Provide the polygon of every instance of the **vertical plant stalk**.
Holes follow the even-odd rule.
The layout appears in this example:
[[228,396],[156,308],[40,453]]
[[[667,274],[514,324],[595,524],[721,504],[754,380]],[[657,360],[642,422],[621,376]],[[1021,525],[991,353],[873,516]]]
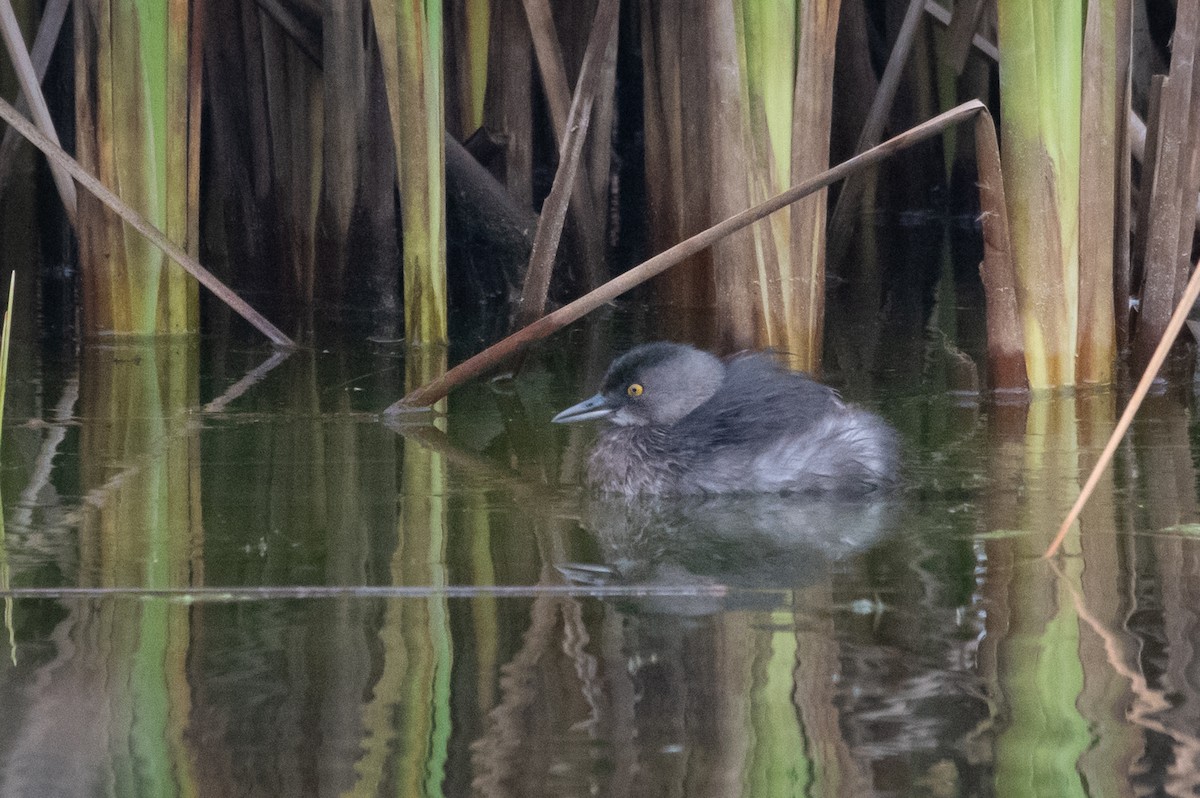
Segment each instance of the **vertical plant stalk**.
[[965,67],[974,36],[979,27],[987,0],[961,0],[955,3],[943,52],[943,57],[955,75],[961,75]]
[[395,140],[403,233],[405,334],[408,345],[444,345],[447,341],[447,299],[444,173],[444,91],[442,69],[442,0],[372,0],[372,10],[380,45]]
[[483,125],[485,101],[488,85],[488,68],[490,53],[491,0],[454,0],[455,24],[454,28],[455,50],[452,55],[457,61],[455,70],[458,116],[456,122],[464,137],[468,137]]
[[1117,83],[1124,78],[1117,73],[1117,37],[1116,0],[1089,0],[1086,14],[1083,55],[1083,90],[1081,102],[1081,138],[1088,143],[1088,155],[1080,162],[1079,257],[1079,298],[1076,382],[1110,384],[1116,356],[1116,343],[1113,292],[1119,132],[1124,126],[1125,115],[1117,104]]
[[362,22],[364,0],[341,0],[323,5],[321,76],[324,96],[323,138],[324,197],[332,228],[330,235],[337,253],[333,266],[333,276],[344,279],[346,240],[360,185],[361,130],[365,128],[364,116],[367,99],[367,41]]
[[[650,250],[662,252],[708,225],[710,166],[706,159],[692,159],[685,171],[684,154],[708,149],[712,126],[690,120],[708,106],[706,82],[701,66],[704,48],[689,46],[684,35],[699,35],[699,25],[682,25],[690,9],[686,0],[642,0],[639,7],[643,74],[643,105],[646,181]],[[715,304],[715,278],[711,253],[704,252],[686,266],[666,273],[655,282],[657,303],[688,308],[712,308]]]
[[527,211],[533,208],[532,183],[532,45],[525,15],[518,0],[494,0],[490,13],[489,72],[484,108],[484,123],[488,131],[498,134],[504,145],[504,173],[502,181],[516,205]]
[[549,0],[522,0],[531,36],[539,72],[556,141],[561,149],[567,133],[567,120],[571,98],[571,91]]
[[[705,45],[710,55],[706,69],[710,125],[709,149],[703,154],[711,163],[710,218],[726,218],[753,204],[751,186],[755,173],[752,151],[749,146],[747,98],[743,96],[745,71],[742,33],[735,8],[719,4],[706,4],[700,23],[707,38]],[[762,322],[761,279],[762,241],[752,229],[734,233],[715,243],[713,249],[716,266],[717,310],[721,328],[718,333],[721,347],[731,351],[755,346],[761,339]],[[689,169],[696,153],[685,151],[683,169]]]
[[[835,49],[841,0],[802,0],[801,10],[797,15],[797,59],[793,114],[790,176],[792,183],[828,167]],[[784,304],[787,314],[787,325],[781,341],[795,357],[797,366],[811,372],[819,371],[822,357],[825,310],[826,233],[827,191],[821,191],[793,206],[791,210],[791,274],[784,286]]]
[[[803,84],[802,98],[812,94],[807,75],[797,73],[797,47],[801,29],[796,2],[768,4],[744,0],[734,5],[737,11],[738,52],[742,79],[740,103],[743,110],[743,143],[748,169],[749,202],[755,205],[791,185],[793,136],[808,138],[810,119],[797,117],[794,97]],[[798,359],[802,353],[789,343],[790,315],[793,282],[791,221],[795,210],[771,216],[763,224],[752,227],[756,272],[754,284],[757,288],[756,343],[775,347]],[[804,135],[793,130],[795,124],[804,128]],[[828,165],[823,161],[806,175]],[[795,206],[807,204],[811,198]]]
[[[197,22],[202,18],[191,5],[201,6],[205,0],[168,0],[166,25],[167,33],[165,59],[168,66],[164,91],[164,115],[160,123],[166,131],[164,196],[165,230],[169,238],[194,255],[199,253],[199,209],[200,103],[202,84],[203,29]],[[199,331],[199,285],[182,270],[172,268],[165,257],[157,255],[163,271],[156,327],[178,331]]]
[[1148,101],[1147,126],[1143,130],[1142,140],[1141,175],[1137,206],[1135,210],[1136,220],[1134,225],[1137,235],[1132,253],[1132,268],[1135,273],[1144,274],[1145,263],[1149,252],[1149,237],[1152,188],[1158,168],[1158,157],[1160,140],[1161,102],[1170,78],[1164,75],[1153,75],[1150,82]]
[[[589,128],[594,100],[604,81],[604,55],[615,36],[620,5],[619,0],[601,0],[597,8],[566,125],[566,134],[560,153],[560,161],[550,193],[544,202],[533,244],[533,248],[523,287],[516,323],[517,328],[528,325],[541,316],[544,310],[554,263],[570,199],[579,183],[583,147]],[[615,61],[608,66],[615,68]]]
[[980,272],[985,294],[989,386],[994,390],[1027,390],[1029,386],[1026,370],[1023,338],[1018,308],[1015,270],[1012,259],[1009,227],[999,149],[993,120],[989,113],[981,112],[975,120],[975,138],[984,244],[984,254]]
[[602,76],[601,85],[594,100],[590,142],[586,154],[588,181],[591,187],[593,212],[599,214],[594,225],[596,235],[603,237],[607,225],[610,200],[610,175],[612,170],[613,152],[612,141],[614,122],[616,115],[616,77],[618,50],[620,35],[620,12],[612,21],[613,29],[599,69]]
[[[1189,110],[1190,118],[1185,130],[1182,171],[1179,177],[1180,184],[1177,199],[1180,214],[1178,236],[1178,247],[1176,259],[1176,297],[1180,296],[1188,280],[1192,249],[1197,223],[1200,218],[1193,198],[1200,192],[1200,74],[1197,74],[1195,60],[1193,60],[1193,76]],[[1196,56],[1200,59],[1200,35],[1196,43]]]
[[[116,186],[123,198],[178,245],[185,246],[195,208],[189,208],[190,99],[189,58],[189,8],[186,0],[82,0],[76,4],[76,83],[77,149],[84,168],[97,174],[102,182]],[[89,334],[167,334],[196,332],[198,316],[198,295],[193,283],[167,267],[164,254],[89,197],[80,207],[81,269],[84,275],[84,327]]]
[[1029,381],[1034,390],[1074,384],[1079,276],[1079,177],[1082,34],[1082,0],[1042,3],[1029,0],[998,0],[1000,48],[1004,55],[1000,72],[1002,144],[1006,196]]
[[1115,23],[1116,71],[1117,78],[1115,104],[1118,122],[1115,169],[1117,184],[1114,220],[1113,283],[1114,333],[1117,353],[1126,351],[1129,344],[1130,300],[1132,288],[1132,156],[1133,144],[1129,121],[1132,116],[1132,0],[1116,0]]
[[[560,170],[569,157],[572,125],[584,117],[576,115],[575,108],[585,74],[583,64],[577,80],[575,96],[570,92],[563,55],[554,22],[549,0],[523,0],[539,71],[559,152]],[[589,170],[583,168],[572,181],[569,209],[582,238],[584,269],[590,289],[603,282],[605,259],[603,229],[605,218],[596,208]],[[597,84],[588,99],[588,121],[599,89]],[[594,16],[592,32],[589,36],[589,49],[597,29]],[[615,16],[612,21],[614,42],[617,20]],[[593,69],[601,71],[598,63]]]
[[[1160,119],[1156,167],[1149,181],[1143,180],[1150,188],[1141,192],[1149,197],[1149,217],[1146,238],[1147,245],[1140,308],[1133,346],[1133,363],[1135,368],[1144,368],[1164,333],[1177,296],[1176,276],[1182,262],[1186,263],[1189,253],[1180,252],[1183,191],[1190,169],[1191,151],[1186,149],[1189,139],[1194,63],[1200,38],[1200,0],[1183,0],[1178,4],[1170,71],[1162,91],[1160,103]],[[1189,208],[1194,202],[1188,198]]]

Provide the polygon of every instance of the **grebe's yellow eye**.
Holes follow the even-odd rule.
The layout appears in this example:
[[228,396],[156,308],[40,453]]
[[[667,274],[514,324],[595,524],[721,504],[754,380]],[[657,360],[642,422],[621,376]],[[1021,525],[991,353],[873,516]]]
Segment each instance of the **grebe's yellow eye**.
[[638,397],[643,394],[644,391],[643,386],[637,383],[632,383],[627,388],[626,392],[629,397]]

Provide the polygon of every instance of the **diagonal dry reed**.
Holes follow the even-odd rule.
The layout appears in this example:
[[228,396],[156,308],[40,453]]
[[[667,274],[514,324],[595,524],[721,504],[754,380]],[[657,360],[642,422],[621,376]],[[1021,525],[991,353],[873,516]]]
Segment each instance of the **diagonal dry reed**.
[[760,204],[728,218],[664,251],[581,297],[512,334],[453,368],[440,377],[416,389],[386,409],[389,414],[428,407],[445,396],[455,387],[496,367],[509,357],[533,343],[542,339],[731,234],[837,181],[880,162],[896,153],[939,134],[948,127],[973,119],[980,113],[986,113],[986,105],[973,99],[947,111],[791,188]]
[[7,102],[0,98],[0,117],[45,154],[50,161],[62,167],[83,187],[206,287],[218,298],[278,346],[292,348],[296,346],[292,340],[226,286],[194,258],[168,239],[165,234],[104,185],[61,148],[44,135]]

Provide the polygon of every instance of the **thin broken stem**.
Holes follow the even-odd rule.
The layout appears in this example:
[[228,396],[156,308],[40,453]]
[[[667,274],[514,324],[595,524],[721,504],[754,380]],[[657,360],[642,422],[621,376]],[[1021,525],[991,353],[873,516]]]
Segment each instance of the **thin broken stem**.
[[1188,314],[1200,293],[1200,262],[1195,268],[1183,294],[1172,315],[1162,337],[1153,353],[1137,386],[1075,503],[1064,520],[1056,536],[1042,556],[1049,560],[1057,554],[1072,525],[1077,519],[1094,490],[1134,417],[1185,322]]
[[290,350],[274,351],[265,361],[249,371],[240,379],[219,396],[206,404],[203,408],[203,413],[217,413],[225,410],[228,405],[243,395],[262,380],[274,369],[285,361],[294,353]]
[[[949,27],[944,53],[945,58],[955,75],[962,75],[975,36],[984,12],[987,0],[966,0],[955,4]],[[928,12],[928,3],[925,10]]]
[[[994,62],[999,62],[999,51],[997,45],[980,34],[976,33],[972,36],[971,44],[978,50]],[[935,0],[926,0],[924,10],[937,21],[943,25],[949,26],[953,23],[952,14],[943,7]]]
[[527,270],[517,317],[517,327],[525,326],[536,320],[544,311],[552,273],[570,200],[586,173],[580,171],[583,148],[589,129],[594,100],[602,85],[605,65],[615,69],[615,63],[606,65],[603,59],[610,43],[616,36],[620,0],[602,0],[597,10],[567,119],[560,154],[561,160],[550,193],[543,205],[534,239],[529,266]]
[[[33,68],[39,85],[45,76],[51,56],[55,47],[65,19],[70,0],[51,0],[46,5],[30,53]],[[3,138],[0,142],[0,195],[4,194],[12,177],[15,161],[19,151],[17,145],[21,140],[16,131],[10,128],[4,131]],[[28,102],[22,92],[16,103],[17,111],[23,114],[28,113]]]
[[[882,136],[899,87],[901,78],[922,19],[924,10],[923,0],[911,0],[906,13],[856,146],[857,153],[877,144]],[[857,211],[866,186],[865,181],[858,178],[848,178],[836,202],[829,225],[829,254],[826,260],[836,272],[849,249]]]
[[[24,96],[32,112],[32,116],[41,132],[57,146],[59,142],[40,84],[40,80],[25,44],[10,0],[0,0],[0,30]],[[51,160],[50,167],[54,181],[70,222],[74,227],[76,216],[76,195],[74,183],[62,165]]]

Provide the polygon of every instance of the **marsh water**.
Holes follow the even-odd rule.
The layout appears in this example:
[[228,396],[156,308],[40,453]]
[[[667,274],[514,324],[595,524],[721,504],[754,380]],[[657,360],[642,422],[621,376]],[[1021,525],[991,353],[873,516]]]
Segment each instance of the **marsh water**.
[[363,339],[281,358],[255,343],[87,344],[77,354],[21,343],[13,367],[35,376],[12,387],[3,444],[5,634],[0,639],[0,796],[99,795],[707,796],[862,795],[1194,795],[1200,783],[1200,524],[1194,391],[1178,386],[1151,398],[1056,564],[1038,559],[1112,427],[1121,401],[1113,392],[1087,392],[1006,403],[957,387],[933,334],[908,357],[882,359],[868,380],[833,374],[848,397],[878,409],[903,433],[908,485],[895,500],[838,504],[776,497],[626,503],[589,500],[573,485],[589,433],[550,425],[551,413],[591,391],[608,357],[641,332],[612,317],[576,327],[534,352],[516,379],[476,383],[454,394],[444,415],[388,422],[377,413],[403,391],[405,361],[395,345]]

